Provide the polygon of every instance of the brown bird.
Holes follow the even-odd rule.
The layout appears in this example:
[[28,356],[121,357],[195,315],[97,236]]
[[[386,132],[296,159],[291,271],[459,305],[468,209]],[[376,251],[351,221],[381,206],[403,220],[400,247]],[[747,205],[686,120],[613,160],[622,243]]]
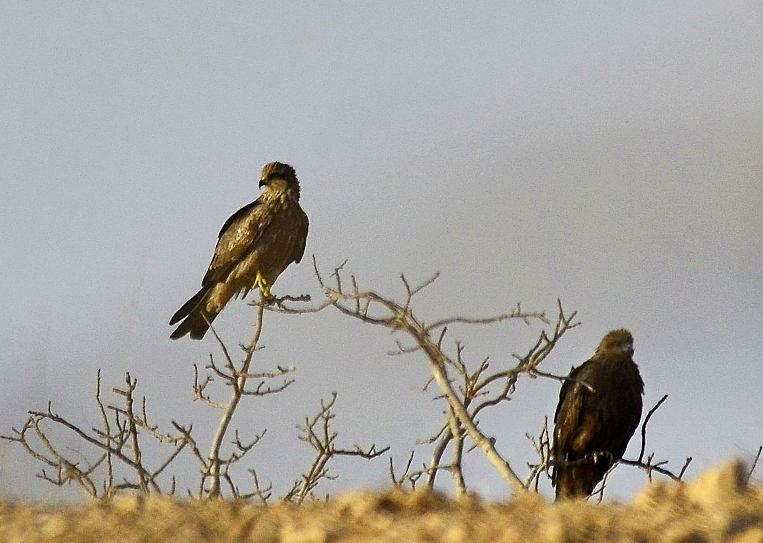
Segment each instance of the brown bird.
[[259,187],[265,189],[256,200],[235,212],[224,224],[219,234],[213,258],[203,279],[201,289],[174,314],[168,324],[173,325],[185,318],[169,337],[176,340],[188,333],[193,340],[203,338],[211,323],[231,298],[242,294],[246,296],[250,290],[257,288],[267,298],[273,298],[270,288],[281,273],[293,262],[299,263],[304,253],[308,229],[308,218],[299,204],[300,189],[295,170],[289,165],[273,161],[263,167]]
[[643,382],[637,366],[633,360],[633,337],[625,328],[609,332],[604,336],[593,357],[577,368],[573,367],[567,379],[562,385],[554,420],[554,440],[551,452],[554,461],[576,463],[568,466],[558,465],[553,468],[552,482],[556,489],[556,498],[587,498],[609,469],[622,458],[629,441],[638,425],[642,411]]

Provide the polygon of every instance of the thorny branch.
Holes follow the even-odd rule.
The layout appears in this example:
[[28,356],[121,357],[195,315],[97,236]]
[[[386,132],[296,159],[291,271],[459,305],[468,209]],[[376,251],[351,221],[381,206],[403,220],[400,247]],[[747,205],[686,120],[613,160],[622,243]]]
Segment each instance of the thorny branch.
[[[423,476],[428,488],[433,489],[438,472],[449,471],[457,493],[467,492],[462,468],[463,454],[479,447],[515,492],[527,489],[537,490],[541,473],[547,475],[550,467],[560,464],[550,456],[550,437],[547,420],[538,439],[530,438],[540,458],[539,463],[529,465],[530,471],[525,480],[521,481],[514,470],[495,448],[495,442],[479,429],[479,416],[484,410],[509,400],[521,375],[526,373],[530,378],[543,377],[565,382],[570,376],[559,376],[540,370],[539,366],[549,355],[566,332],[577,326],[576,313],[567,314],[557,299],[557,316],[553,324],[544,312],[526,312],[518,305],[509,312],[486,318],[449,317],[427,323],[417,317],[412,307],[413,297],[438,279],[437,273],[415,287],[404,276],[400,278],[406,292],[400,301],[360,288],[354,275],[344,276],[344,263],[334,269],[329,282],[322,277],[313,258],[315,273],[331,305],[343,313],[366,323],[378,325],[406,335],[413,343],[408,345],[396,339],[397,350],[389,354],[423,353],[429,362],[431,376],[424,389],[434,382],[447,403],[444,422],[435,434],[423,442],[434,444],[430,461],[419,469],[412,469],[414,454],[410,456],[402,473],[397,475],[390,459],[390,475],[396,485],[407,483],[414,487]],[[508,320],[518,320],[527,324],[538,322],[544,325],[552,325],[551,329],[542,329],[534,345],[522,355],[513,355],[516,361],[513,365],[493,365],[487,357],[471,369],[464,358],[464,346],[457,340],[453,354],[448,354],[444,347],[444,339],[450,327],[457,324],[478,325],[499,323]],[[664,467],[667,462],[654,462],[653,453],[644,459],[647,423],[663,401],[664,397],[648,412],[641,429],[641,452],[637,461],[623,459],[619,462],[645,470],[649,478],[654,471],[680,481],[692,459],[687,460],[677,475]],[[451,462],[444,463],[444,455],[450,448]],[[471,446],[465,447],[465,438],[471,440]],[[587,457],[579,462],[592,461]]]
[[[112,389],[121,400],[119,405],[105,405],[101,398],[101,374],[98,370],[95,396],[101,427],[87,430],[54,412],[49,402],[46,412],[33,411],[22,429],[13,429],[13,435],[0,437],[20,444],[28,454],[49,468],[53,468],[53,475],[45,467],[38,476],[58,486],[75,482],[88,496],[108,498],[123,490],[134,490],[144,493],[164,493],[159,478],[185,449],[202,467],[197,497],[220,497],[224,484],[234,497],[257,497],[264,503],[270,496],[273,485],[261,486],[253,468],[249,470],[254,479],[255,492],[243,496],[231,477],[230,468],[247,454],[265,434],[265,429],[248,441],[242,439],[237,428],[233,433],[231,452],[223,453],[223,443],[230,434],[232,418],[243,396],[261,396],[279,393],[293,383],[295,379],[284,377],[295,369],[276,366],[275,370],[254,372],[250,370],[262,329],[264,308],[272,309],[263,299],[257,305],[255,324],[249,344],[240,346],[245,354],[240,362],[234,362],[229,350],[212,327],[212,331],[220,346],[224,363],[219,366],[211,355],[206,369],[211,373],[201,378],[198,366],[194,365],[193,398],[223,412],[208,453],[204,455],[192,434],[193,427],[171,421],[176,433],[163,433],[148,420],[146,399],[136,400],[137,380],[126,374],[124,387]],[[333,445],[336,433],[328,434],[332,407],[336,398],[335,394],[329,404],[322,404],[321,412],[304,428],[319,454],[312,471],[303,477],[305,484],[297,493],[300,500],[312,492],[320,480],[327,477],[326,464],[330,458],[340,455],[355,455],[374,458],[388,450],[377,451],[374,445],[365,451],[356,446],[356,450],[337,449]],[[100,452],[94,460],[82,460],[83,454],[76,452],[77,459],[63,453],[51,438],[52,432],[47,423],[75,434],[78,439]],[[151,468],[144,452],[144,436],[172,446],[171,452]],[[226,402],[215,401],[206,390],[214,380],[220,380],[232,390]],[[276,300],[278,311],[286,313],[301,312],[285,303],[310,301],[310,297],[305,295],[300,297],[286,296]],[[321,438],[315,429],[320,421],[324,422],[325,435]],[[175,480],[172,476],[168,491],[175,494]],[[281,383],[270,384],[271,380],[281,378]],[[320,307],[305,310],[309,312],[318,311]],[[100,485],[98,475],[104,471]]]
[[331,421],[336,417],[332,411],[337,398],[337,393],[333,392],[330,400],[325,402],[321,399],[321,407],[318,413],[312,417],[306,417],[304,424],[296,426],[300,431],[299,439],[309,444],[316,453],[312,463],[299,480],[295,481],[289,490],[282,496],[281,500],[301,504],[307,498],[313,495],[313,491],[323,479],[333,480],[337,477],[328,472],[328,463],[334,458],[340,456],[353,456],[371,460],[378,457],[387,452],[391,447],[386,447],[379,450],[373,445],[365,450],[356,444],[350,449],[336,447],[335,442],[338,434],[331,429]]
[[[253,354],[259,349],[258,344],[261,335],[265,310],[289,314],[296,314],[317,312],[330,305],[326,303],[306,308],[289,306],[286,302],[310,302],[310,295],[297,296],[285,296],[272,301],[261,297],[256,306],[256,316],[254,330],[249,344],[241,346],[244,353],[242,361],[236,366],[215,330],[210,326],[221,348],[225,362],[224,367],[219,367],[211,356],[207,369],[213,373],[200,381],[197,369],[194,387],[194,397],[207,404],[223,410],[223,416],[213,439],[207,460],[202,459],[203,475],[199,492],[213,497],[221,496],[223,481],[235,497],[258,499],[261,503],[266,503],[272,495],[273,484],[262,486],[255,468],[249,469],[254,485],[254,490],[247,494],[241,493],[230,476],[230,467],[244,457],[266,432],[259,433],[252,442],[246,443],[241,442],[237,431],[232,450],[226,458],[221,458],[221,446],[239,402],[245,396],[262,396],[281,392],[293,383],[294,379],[284,378],[280,385],[270,385],[267,380],[282,377],[295,369],[276,366],[276,371],[250,372]],[[298,427],[303,435],[299,438],[309,443],[317,453],[311,466],[281,499],[300,503],[313,492],[321,480],[335,478],[328,473],[327,463],[336,456],[359,456],[369,459],[376,458],[389,448],[377,452],[375,444],[365,451],[356,445],[354,450],[336,448],[333,444],[338,434],[330,431],[330,423],[334,416],[331,410],[336,400],[335,392],[330,401],[322,404],[320,411],[311,419],[306,419],[305,427]],[[228,402],[215,402],[206,392],[206,388],[215,377],[222,379],[231,390]],[[211,481],[208,489],[203,488],[207,478]],[[259,382],[253,386],[249,383],[254,380]]]
[[[223,353],[225,360],[225,369],[218,368],[211,356],[208,367],[231,388],[228,401],[224,403],[214,402],[205,394],[205,388],[212,378],[207,378],[200,384],[197,379],[194,385],[194,393],[195,397],[223,410],[223,414],[213,437],[208,458],[203,464],[203,474],[200,484],[200,493],[205,493],[212,497],[218,497],[222,495],[221,481],[225,480],[235,496],[238,492],[229,475],[230,467],[246,455],[261,436],[255,438],[251,444],[243,444],[237,436],[233,443],[234,449],[226,459],[221,458],[221,447],[239,402],[246,395],[262,395],[282,391],[294,382],[294,379],[284,380],[280,386],[274,389],[266,387],[263,380],[254,391],[246,389],[249,378],[263,378],[261,374],[249,375],[249,369],[262,331],[264,310],[266,305],[266,299],[261,295],[257,305],[254,329],[249,344],[242,347],[244,354],[241,364],[237,367],[230,356],[224,343],[212,327],[210,327]],[[205,489],[206,479],[210,480],[209,488]],[[292,370],[282,370],[283,374]]]
[[763,446],[759,447],[755,456],[752,462],[751,462],[745,478],[745,482],[749,482],[760,460],[761,456],[763,452]]
[[[557,320],[550,335],[544,330],[533,347],[524,356],[514,355],[519,362],[514,366],[488,374],[489,362],[485,359],[474,372],[469,372],[462,358],[463,348],[457,342],[455,356],[448,355],[443,348],[443,342],[449,326],[456,324],[491,324],[511,320],[518,320],[527,324],[537,321],[550,324],[544,312],[524,312],[519,305],[509,312],[486,318],[451,317],[427,323],[417,317],[412,308],[413,297],[437,279],[438,273],[413,288],[405,276],[400,276],[406,292],[403,300],[399,302],[369,290],[361,290],[354,275],[350,275],[350,287],[345,287],[342,273],[344,263],[335,269],[332,276],[334,280],[331,285],[321,275],[313,258],[315,274],[331,305],[343,313],[366,323],[378,325],[406,334],[415,344],[407,347],[398,342],[398,354],[422,352],[430,365],[431,377],[447,402],[446,420],[432,441],[439,441],[430,465],[423,468],[422,472],[406,472],[408,477],[419,477],[423,471],[427,474],[427,487],[433,487],[437,472],[443,469],[450,471],[459,492],[465,490],[460,464],[463,448],[462,438],[468,436],[474,445],[481,450],[515,492],[525,491],[525,486],[509,463],[496,449],[494,439],[487,437],[478,427],[478,415],[482,410],[507,400],[513,392],[519,375],[523,373],[534,376],[533,371],[548,355],[563,335],[577,325],[574,312],[567,316],[559,302]],[[456,452],[456,460],[446,467],[441,464],[442,455],[452,441]]]
[[544,417],[544,422],[538,438],[536,438],[526,433],[526,438],[530,441],[538,456],[539,460],[537,464],[528,463],[529,472],[525,482],[526,488],[531,489],[537,492],[540,478],[540,475],[544,473],[548,474],[548,470],[551,463],[551,444],[550,435],[548,429],[548,417]]
[[[45,411],[30,411],[30,417],[21,429],[12,428],[14,435],[1,437],[21,444],[28,454],[43,464],[54,469],[56,474],[51,475],[43,468],[37,476],[58,486],[75,483],[90,497],[111,497],[121,490],[132,489],[148,493],[164,493],[157,479],[183,449],[193,443],[190,434],[165,434],[158,431],[156,426],[148,422],[145,398],[141,401],[141,413],[136,412],[134,393],[138,382],[126,373],[124,389],[115,388],[113,392],[123,398],[125,407],[105,406],[101,398],[101,378],[99,369],[97,374],[95,399],[101,420],[101,428],[92,428],[89,432],[54,412],[50,403]],[[50,431],[43,426],[49,423],[66,429],[100,452],[95,460],[74,460],[64,455],[49,437]],[[144,431],[158,441],[172,446],[172,451],[155,468],[149,468],[141,453],[140,432]],[[101,485],[97,484],[98,471],[105,462],[106,475]],[[122,468],[121,482],[116,482],[115,459]],[[174,479],[172,479],[168,493],[174,493]],[[112,419],[107,415],[111,411]]]
[[646,446],[647,426],[652,416],[657,410],[667,399],[669,395],[664,395],[648,412],[641,426],[641,437],[640,452],[637,460],[633,461],[622,458],[618,463],[634,466],[645,471],[650,481],[652,480],[652,473],[656,472],[669,477],[676,481],[681,481],[686,470],[692,461],[692,457],[687,457],[680,471],[676,474],[662,467],[668,463],[668,461],[660,461],[654,464],[654,453],[650,453],[644,460]]

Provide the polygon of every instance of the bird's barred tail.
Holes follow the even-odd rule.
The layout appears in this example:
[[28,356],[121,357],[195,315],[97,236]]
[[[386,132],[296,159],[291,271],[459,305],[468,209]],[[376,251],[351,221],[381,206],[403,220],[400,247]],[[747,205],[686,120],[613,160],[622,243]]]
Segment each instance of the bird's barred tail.
[[188,315],[185,319],[169,337],[174,340],[181,338],[190,333],[191,339],[198,340],[202,339],[209,328],[210,324],[217,315],[207,315],[204,311],[198,310]]
[[170,336],[171,339],[175,340],[190,334],[191,339],[202,339],[206,333],[210,324],[218,314],[216,313],[212,314],[206,310],[206,297],[209,292],[209,288],[204,287],[184,304],[171,318],[169,324],[173,325],[185,317],[179,326],[174,330]]

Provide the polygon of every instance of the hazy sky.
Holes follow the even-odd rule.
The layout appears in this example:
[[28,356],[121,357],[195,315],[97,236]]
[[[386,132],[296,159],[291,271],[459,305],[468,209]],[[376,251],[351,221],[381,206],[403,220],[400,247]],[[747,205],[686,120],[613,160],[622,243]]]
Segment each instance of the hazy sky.
[[[7,3],[0,4],[0,218],[1,350],[0,419],[5,433],[51,399],[56,410],[87,427],[98,423],[92,396],[96,368],[102,368],[105,391],[121,384],[125,370],[137,378],[157,423],[193,423],[201,438],[215,426],[217,414],[191,402],[192,366],[220,353],[211,335],[202,342],[169,341],[169,317],[198,288],[224,219],[257,196],[260,167],[275,159],[296,167],[311,224],[304,263],[286,270],[273,292],[320,296],[310,262],[313,253],[325,272],[345,259],[362,284],[398,297],[401,271],[416,282],[439,270],[443,276],[421,298],[420,314],[430,317],[495,314],[515,305],[554,312],[557,297],[583,321],[546,361],[544,369],[560,374],[589,357],[607,329],[629,327],[646,387],[645,406],[671,395],[652,422],[648,447],[677,469],[688,454],[696,458],[689,475],[733,455],[749,459],[763,442],[760,354],[763,350],[763,6],[757,1],[696,2],[490,2],[480,8],[412,2],[342,3]],[[415,441],[438,428],[441,407],[416,390],[425,380],[425,360],[385,356],[396,338],[330,311],[297,317],[269,315],[258,364],[295,366],[297,383],[280,397],[245,402],[236,421],[244,432],[271,429],[249,460],[281,490],[311,458],[293,428],[336,389],[338,442],[389,445],[395,462],[403,463]],[[482,427],[523,475],[534,454],[526,439],[555,408],[559,384],[549,380],[521,380],[515,399],[483,418]],[[473,364],[488,355],[498,364],[527,349],[540,329],[516,324],[453,331]],[[63,495],[33,477],[36,469],[19,448],[0,442],[0,492],[27,497]],[[374,463],[341,462],[339,488],[386,484],[387,457]],[[214,323],[231,345],[249,338],[253,309],[238,301]],[[470,454],[469,473],[474,489],[503,497],[509,490],[477,453]],[[646,480],[640,471],[620,466],[611,479],[613,497],[627,497]],[[76,455],[82,444],[71,438],[63,446]],[[639,452],[636,439],[626,456]]]

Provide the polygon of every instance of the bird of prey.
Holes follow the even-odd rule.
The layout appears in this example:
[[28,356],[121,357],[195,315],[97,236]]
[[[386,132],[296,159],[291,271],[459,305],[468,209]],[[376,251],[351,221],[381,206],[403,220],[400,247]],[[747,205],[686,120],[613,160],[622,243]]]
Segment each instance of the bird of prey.
[[611,330],[603,337],[593,357],[577,368],[573,367],[568,377],[562,385],[554,420],[554,438],[551,454],[554,461],[571,463],[567,466],[558,465],[553,468],[552,482],[556,489],[556,498],[586,498],[611,467],[622,458],[628,443],[638,425],[642,411],[643,382],[637,366],[633,360],[633,336],[626,329]]
[[222,226],[212,260],[202,282],[201,289],[182,306],[170,319],[170,326],[185,318],[170,336],[174,340],[190,334],[191,339],[202,339],[211,323],[231,298],[240,294],[246,295],[257,287],[265,298],[273,298],[270,288],[280,274],[293,262],[299,263],[304,253],[308,229],[308,218],[299,204],[300,189],[295,170],[289,165],[277,161],[263,166],[259,187],[264,189],[257,199],[235,212]]

